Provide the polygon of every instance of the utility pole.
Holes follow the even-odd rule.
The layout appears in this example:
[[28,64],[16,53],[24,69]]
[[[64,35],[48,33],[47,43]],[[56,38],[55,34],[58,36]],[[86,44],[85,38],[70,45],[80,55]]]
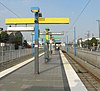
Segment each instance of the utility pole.
[[76,56],[76,30],[74,26],[74,56]]
[[68,51],[68,34],[67,37],[66,41],[67,43],[66,42],[67,49],[67,53]]
[[95,20],[98,22],[99,32],[99,39],[100,37],[100,20]]
[[88,40],[90,37],[90,31],[88,31],[87,36]]
[[90,46],[89,45],[89,41],[90,35],[90,31],[88,31],[87,36],[88,46],[88,50]]

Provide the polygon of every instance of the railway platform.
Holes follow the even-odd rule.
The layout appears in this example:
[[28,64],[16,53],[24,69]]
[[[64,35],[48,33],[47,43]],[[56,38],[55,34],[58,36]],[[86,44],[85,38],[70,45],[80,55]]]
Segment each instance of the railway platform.
[[[0,72],[0,76],[1,74],[5,76],[0,78],[0,91],[87,91],[87,90],[84,85],[78,77],[77,75],[71,66],[66,59],[61,51],[55,51],[55,55],[54,53],[50,58],[50,59],[46,64],[44,61],[44,56],[42,55],[39,59],[39,64],[40,74],[34,74],[34,61],[32,61],[34,58],[31,59],[27,61],[28,60],[26,60],[28,64],[26,66],[25,62],[21,63],[19,67],[15,68],[15,66],[8,70],[11,70],[8,74],[4,75],[6,72]],[[11,69],[15,69],[14,71]],[[24,65],[24,66],[22,65],[23,63]]]

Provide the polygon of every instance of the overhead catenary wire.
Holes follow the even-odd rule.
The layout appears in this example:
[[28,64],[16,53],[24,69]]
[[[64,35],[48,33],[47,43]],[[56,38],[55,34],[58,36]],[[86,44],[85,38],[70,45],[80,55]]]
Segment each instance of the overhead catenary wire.
[[82,10],[76,18],[71,27],[69,28],[72,29],[79,19],[87,7],[91,1],[92,0],[88,0],[88,1]]
[[21,17],[18,15],[10,9],[0,1],[0,4],[13,14],[18,17]]
[[79,14],[76,18],[74,22],[73,22],[71,27],[70,27],[68,31],[65,32],[65,36],[66,36],[68,32],[74,32],[69,30],[72,30],[70,29],[74,30],[73,29],[75,26],[75,25],[85,10],[91,1],[92,0],[88,0],[86,4],[83,8]]

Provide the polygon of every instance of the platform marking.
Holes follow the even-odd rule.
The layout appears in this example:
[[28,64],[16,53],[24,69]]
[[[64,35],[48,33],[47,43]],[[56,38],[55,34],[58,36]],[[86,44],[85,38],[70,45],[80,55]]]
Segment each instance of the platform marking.
[[65,56],[64,55],[60,49],[60,53],[63,64],[65,70],[66,76],[68,80],[68,81],[71,91],[88,91],[85,86],[82,82],[80,78],[79,78],[77,74],[72,67]]
[[[34,58],[31,58],[25,61],[14,66],[5,70],[1,72],[0,73],[0,78],[1,78],[16,70],[25,65],[29,63],[30,62],[31,62],[36,58],[32,57]],[[41,56],[45,53],[42,53],[38,56]]]

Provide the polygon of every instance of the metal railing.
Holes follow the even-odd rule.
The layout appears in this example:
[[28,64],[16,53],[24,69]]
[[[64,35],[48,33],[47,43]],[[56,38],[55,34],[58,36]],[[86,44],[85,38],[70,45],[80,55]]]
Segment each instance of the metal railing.
[[16,50],[3,50],[3,46],[0,51],[0,63],[1,63],[14,60],[14,59],[19,58],[23,56],[25,56],[31,54],[32,54],[32,49],[30,48],[31,49],[28,48]]

